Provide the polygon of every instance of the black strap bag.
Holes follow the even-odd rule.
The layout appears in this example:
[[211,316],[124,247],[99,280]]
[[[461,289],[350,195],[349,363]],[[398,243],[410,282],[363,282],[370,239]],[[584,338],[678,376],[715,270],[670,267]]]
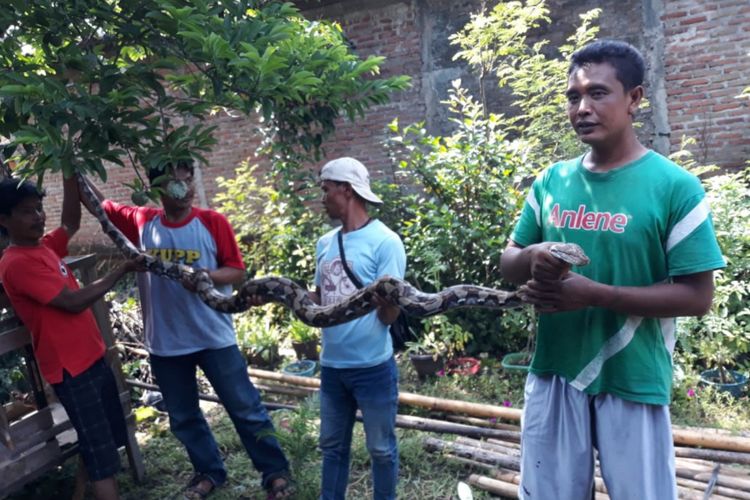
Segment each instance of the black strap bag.
[[[402,351],[405,347],[406,342],[412,338],[407,319],[407,314],[402,308],[400,313],[395,321],[389,326],[389,330],[392,341],[393,347],[395,351]],[[340,255],[343,269],[352,283],[359,289],[364,287],[362,283],[353,273],[349,267],[346,259],[343,244],[343,237],[340,230],[337,235]]]

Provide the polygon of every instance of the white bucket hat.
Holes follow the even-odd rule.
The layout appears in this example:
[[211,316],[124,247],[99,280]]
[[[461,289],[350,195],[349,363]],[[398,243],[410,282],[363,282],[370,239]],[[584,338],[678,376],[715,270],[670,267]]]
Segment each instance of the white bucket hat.
[[356,159],[348,157],[343,157],[331,161],[325,164],[321,170],[320,177],[321,181],[330,180],[328,181],[348,182],[356,193],[368,202],[375,204],[382,204],[383,202],[380,198],[371,191],[368,171],[364,165]]

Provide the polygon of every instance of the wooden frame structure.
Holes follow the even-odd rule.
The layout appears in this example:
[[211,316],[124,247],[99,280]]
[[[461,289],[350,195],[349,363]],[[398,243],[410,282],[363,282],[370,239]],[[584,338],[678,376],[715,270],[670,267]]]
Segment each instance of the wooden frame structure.
[[[34,356],[29,332],[17,319],[11,318],[0,324],[0,355],[13,351],[20,351],[25,360],[28,380],[32,387],[35,410],[15,420],[12,405],[0,406],[0,499],[43,475],[77,453],[77,442],[73,439],[62,440],[60,435],[73,428],[66,415],[60,416],[49,404],[43,380]],[[92,308],[107,349],[106,358],[114,372],[120,398],[125,414],[128,438],[126,449],[131,472],[136,481],[141,481],[145,474],[143,459],[135,437],[135,416],[130,406],[130,393],[125,381],[116,348],[106,305],[100,299]],[[95,280],[96,255],[67,258],[66,262],[71,269],[77,270],[84,285]],[[0,308],[12,309],[0,284]]]

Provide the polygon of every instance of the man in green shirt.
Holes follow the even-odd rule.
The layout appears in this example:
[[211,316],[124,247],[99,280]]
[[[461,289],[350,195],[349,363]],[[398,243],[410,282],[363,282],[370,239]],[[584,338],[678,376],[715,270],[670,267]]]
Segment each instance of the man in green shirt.
[[[526,300],[540,312],[537,345],[526,386],[522,442],[521,498],[591,499],[594,473],[594,448],[598,453],[603,478],[611,498],[666,499],[677,498],[669,409],[676,316],[704,315],[713,299],[713,270],[725,266],[716,240],[703,188],[696,177],[639,142],[632,121],[643,97],[644,61],[638,50],[619,41],[596,41],[571,56],[567,92],[569,118],[581,141],[591,148],[584,156],[552,165],[535,180],[501,263],[504,276],[511,282],[522,284]],[[549,252],[550,244],[561,241],[579,244],[592,260],[588,266],[572,269]]]

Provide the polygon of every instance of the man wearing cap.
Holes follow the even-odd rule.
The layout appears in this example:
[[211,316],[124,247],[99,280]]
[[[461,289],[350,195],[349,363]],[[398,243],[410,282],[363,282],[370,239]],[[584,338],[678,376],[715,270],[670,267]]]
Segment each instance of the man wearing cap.
[[[323,329],[321,360],[321,417],[320,446],[323,456],[321,500],[344,499],[348,481],[352,432],[357,408],[362,412],[367,447],[372,464],[373,497],[378,500],[395,499],[399,460],[395,429],[395,422],[398,400],[398,377],[388,325],[394,322],[400,313],[398,306],[379,298],[376,310],[344,324]],[[364,287],[385,275],[403,278],[406,262],[404,247],[399,237],[381,222],[368,216],[368,203],[381,204],[382,200],[371,191],[368,171],[360,162],[352,158],[343,157],[329,162],[322,168],[320,176],[324,208],[330,217],[340,221],[342,225],[321,237],[317,244],[314,300],[323,305],[339,302],[356,291],[357,287],[349,277],[344,265],[348,266],[350,272]],[[339,236],[343,246],[344,260],[339,245]]]

